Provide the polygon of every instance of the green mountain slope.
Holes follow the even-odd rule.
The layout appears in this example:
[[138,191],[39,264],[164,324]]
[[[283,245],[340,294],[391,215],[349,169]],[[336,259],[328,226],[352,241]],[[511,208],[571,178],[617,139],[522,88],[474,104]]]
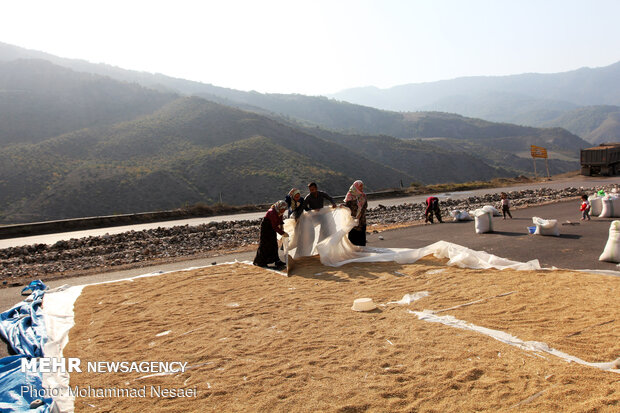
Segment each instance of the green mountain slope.
[[174,94],[157,92],[135,84],[129,84],[103,77],[85,73],[78,73],[42,60],[19,60],[8,62],[0,62],[0,146],[15,143],[38,142],[44,139],[83,128],[116,123],[150,113],[177,98]]
[[616,142],[620,141],[620,125],[618,122],[620,115],[620,106],[600,105],[598,106],[589,106],[576,109],[544,122],[539,122],[539,126],[556,126],[561,127],[573,133],[582,137],[591,144],[596,144],[604,142]]
[[292,186],[303,186],[313,179],[332,194],[343,194],[354,179],[364,179],[369,190],[398,186],[401,180],[408,184],[414,181],[413,177],[360,156],[335,143],[329,142],[262,116],[223,106],[197,98],[182,98],[167,105],[152,115],[114,125],[81,130],[30,145],[14,145],[0,150],[0,207],[2,223],[167,209],[201,201],[211,203],[221,200],[233,204],[271,202],[284,197]]
[[373,136],[349,135],[323,130],[316,130],[315,133],[322,138],[335,142],[347,147],[365,157],[374,161],[391,166],[412,176],[420,183],[429,184],[444,182],[462,182],[474,180],[487,179],[491,177],[508,176],[514,172],[503,168],[490,166],[486,160],[466,152],[459,148],[455,150],[416,139],[406,140],[385,136]]
[[607,118],[595,129],[587,135],[587,139],[594,144],[614,142],[620,142],[620,111],[608,114]]
[[[531,129],[505,124],[487,125],[470,118],[457,120],[461,123],[455,131],[454,119],[449,115],[411,114],[381,110],[366,106],[320,97],[315,97],[293,94],[265,94],[235,90],[161,75],[125,70],[112,66],[62,58],[0,43],[0,60],[11,60],[17,57],[32,58],[45,58],[57,64],[77,70],[109,76],[118,80],[136,82],[146,86],[186,94],[200,96],[208,100],[267,115],[280,117],[306,126],[313,125],[328,129],[355,134],[372,135],[387,135],[400,138],[428,137],[427,132],[431,129],[437,130],[436,136],[476,139],[481,134],[494,133],[496,137],[534,136],[539,134]],[[476,96],[484,96],[486,112],[495,111],[497,120],[507,119],[498,112],[508,112],[511,118],[528,113],[543,122],[575,107],[576,103],[566,103],[561,92],[583,79],[591,79],[590,83],[579,85],[577,96],[595,96],[594,92],[588,92],[588,85],[613,99],[616,84],[607,85],[620,75],[620,63],[605,68],[580,70],[575,73],[544,75],[531,74],[493,78],[489,77],[476,77],[393,88],[394,96],[385,93],[386,102],[408,98],[412,87],[416,99],[422,99],[419,108],[431,108],[459,113],[458,106],[445,110],[442,105],[432,106],[433,102],[455,96],[464,99],[464,106],[469,107]],[[555,91],[547,95],[539,90],[547,85]],[[431,125],[434,119],[438,122],[452,122],[450,126]],[[361,88],[365,92],[380,91],[375,88]],[[495,92],[499,86],[508,91]],[[566,149],[577,149],[582,143]],[[529,96],[528,91],[535,92],[535,97]]]
[[[0,143],[0,221],[5,223],[175,208],[187,203],[224,201],[233,204],[271,202],[283,197],[290,188],[314,181],[331,194],[343,194],[354,179],[363,179],[370,191],[413,183],[461,182],[522,173],[530,170],[529,144],[542,145],[565,160],[576,159],[579,148],[590,145],[561,129],[542,129],[490,122],[439,112],[395,113],[319,97],[295,95],[271,95],[230,90],[169,77],[50,57],[54,61],[91,71],[96,70],[114,78],[79,72],[38,60],[0,62],[5,75],[0,82]],[[9,49],[19,57],[46,57],[41,54],[24,55],[22,48]],[[175,93],[202,94],[212,102],[197,97],[179,98]],[[557,162],[558,168],[577,168],[576,162]],[[155,84],[159,91],[125,81]],[[8,48],[0,44],[0,61]]]

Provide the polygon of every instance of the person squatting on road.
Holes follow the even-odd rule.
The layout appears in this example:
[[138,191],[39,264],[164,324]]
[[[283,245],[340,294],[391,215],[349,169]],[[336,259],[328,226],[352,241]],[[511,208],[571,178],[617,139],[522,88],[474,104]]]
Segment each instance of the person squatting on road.
[[267,212],[262,221],[261,226],[259,244],[257,252],[253,262],[254,265],[264,267],[271,263],[275,263],[276,268],[281,269],[287,265],[279,259],[278,252],[277,237],[276,232],[285,237],[289,236],[283,229],[283,221],[282,217],[287,208],[287,203],[282,200],[275,202]]
[[356,180],[351,186],[345,198],[345,206],[351,210],[351,216],[355,218],[358,222],[356,226],[349,232],[348,237],[351,242],[355,245],[362,246],[366,246],[366,221],[367,199],[366,195],[363,191],[364,183],[360,180]]
[[503,215],[503,218],[505,221],[506,217],[506,213],[511,219],[513,218],[510,211],[510,202],[505,192],[502,192],[500,196],[501,198],[501,207]]
[[304,199],[304,209],[307,211],[312,210],[316,210],[321,209],[324,205],[324,201],[326,198],[330,202],[332,207],[337,207],[332,197],[323,191],[319,191],[316,183],[314,181],[307,185],[310,192]]
[[440,223],[443,223],[441,216],[441,212],[439,206],[439,198],[432,196],[426,199],[425,222],[425,223],[429,222],[432,224],[434,223],[433,218],[433,213],[436,215],[437,219]]

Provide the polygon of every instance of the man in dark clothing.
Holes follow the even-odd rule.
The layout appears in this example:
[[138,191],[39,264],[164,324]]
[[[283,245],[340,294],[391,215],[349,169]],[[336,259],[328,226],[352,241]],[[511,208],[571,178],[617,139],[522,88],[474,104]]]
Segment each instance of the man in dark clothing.
[[433,223],[433,213],[435,214],[439,222],[443,223],[439,206],[439,201],[437,197],[432,196],[427,198],[426,203],[425,219],[425,223],[428,222]]
[[305,211],[321,209],[323,206],[325,198],[330,201],[333,207],[337,207],[335,203],[331,196],[322,191],[319,191],[316,183],[312,182],[308,186],[310,192],[304,199],[304,203],[303,203]]

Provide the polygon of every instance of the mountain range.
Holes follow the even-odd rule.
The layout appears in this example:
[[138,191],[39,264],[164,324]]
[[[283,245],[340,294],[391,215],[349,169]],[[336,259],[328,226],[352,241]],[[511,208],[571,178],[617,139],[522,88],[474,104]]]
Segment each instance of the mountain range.
[[582,68],[564,73],[544,74],[533,73],[507,76],[490,76],[467,77],[435,82],[400,85],[385,89],[373,87],[363,87],[344,90],[331,96],[336,99],[386,110],[399,111],[444,111],[497,122],[506,122],[539,127],[562,127],[593,144],[620,140],[620,125],[617,120],[620,115],[620,61],[605,67],[595,68]]
[[[323,97],[245,92],[161,75],[126,70],[112,66],[62,58],[0,43],[0,224],[169,209],[200,202],[237,204],[272,202],[283,197],[292,186],[303,187],[310,181],[318,181],[320,188],[332,194],[343,194],[354,179],[363,179],[369,191],[420,183],[460,182],[532,173],[529,144],[548,147],[551,158],[549,164],[552,174],[578,169],[578,150],[591,145],[575,134],[549,124],[541,128],[494,122],[438,111],[408,112],[389,111]],[[614,106],[606,105],[608,116],[599,123],[575,122],[573,127],[602,132],[614,126]],[[602,111],[583,112],[583,119],[592,119]]]

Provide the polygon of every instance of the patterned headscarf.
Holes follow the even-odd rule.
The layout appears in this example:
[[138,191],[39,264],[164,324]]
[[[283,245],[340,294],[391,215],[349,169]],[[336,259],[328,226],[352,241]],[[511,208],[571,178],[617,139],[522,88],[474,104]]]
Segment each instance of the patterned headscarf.
[[279,200],[270,207],[274,209],[280,214],[280,211],[283,211],[287,209],[287,203],[283,200]]
[[296,194],[300,194],[300,199],[301,201],[301,193],[299,189],[295,188],[293,188],[289,193],[289,195],[291,199],[291,208],[292,210],[296,210],[302,202],[298,201],[295,200],[295,196]]
[[345,198],[345,203],[354,199],[357,201],[358,210],[357,214],[358,218],[361,213],[362,208],[366,202],[366,195],[363,191],[363,182],[360,180],[356,180],[351,186]]

